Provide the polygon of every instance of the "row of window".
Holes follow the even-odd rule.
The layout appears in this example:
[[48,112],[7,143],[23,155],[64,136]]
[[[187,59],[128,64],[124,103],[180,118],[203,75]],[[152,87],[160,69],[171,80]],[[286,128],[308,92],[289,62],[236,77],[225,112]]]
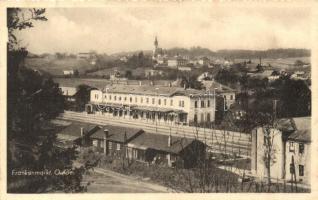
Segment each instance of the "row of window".
[[[200,103],[200,107],[202,108],[206,107],[210,107],[210,100],[207,100],[206,104],[204,100],[201,100]],[[195,101],[194,103],[194,107],[197,108],[198,108],[198,101]]]
[[[298,143],[298,150],[299,154],[303,154],[305,149],[305,145],[302,143]],[[294,142],[290,142],[289,145],[290,143],[289,148],[289,152],[295,152],[295,150],[296,146]]]
[[108,149],[111,150],[112,150],[114,144],[115,145],[116,143],[116,149],[117,151],[121,150],[121,145],[118,143],[109,142],[108,145]]
[[[202,121],[210,122],[211,121],[211,117],[210,113],[207,113],[206,116],[206,121],[204,118],[204,113],[201,113],[201,120],[199,121],[204,122]],[[196,114],[194,114],[194,122],[197,123],[198,121],[198,115]]]
[[[104,95],[104,99],[107,100],[112,100],[112,97],[114,101],[122,101],[122,99],[125,103],[127,101],[127,97],[126,96],[122,98],[123,97],[119,96],[113,95],[115,96],[109,95]],[[174,102],[173,103],[173,99],[169,99],[171,100],[169,101],[166,99],[157,99],[157,104],[159,105],[163,105],[165,106],[169,103],[170,106],[173,106]],[[139,101],[140,103],[144,103],[144,100],[146,104],[149,104],[151,99],[151,103],[154,104],[155,104],[155,98],[151,98],[145,97],[147,98],[141,97],[140,96]],[[138,97],[129,97],[129,102],[132,103],[138,103]],[[185,107],[185,102],[182,100],[180,100],[179,103],[179,107]],[[97,100],[99,97],[99,95],[97,94],[95,94],[94,98]]]

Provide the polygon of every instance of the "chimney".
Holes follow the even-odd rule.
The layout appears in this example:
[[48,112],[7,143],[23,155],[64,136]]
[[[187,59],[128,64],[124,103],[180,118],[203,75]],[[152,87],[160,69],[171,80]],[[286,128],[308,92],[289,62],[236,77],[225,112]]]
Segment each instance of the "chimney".
[[183,85],[184,89],[185,91],[186,89],[186,84]]
[[152,81],[150,83],[152,87],[154,84],[154,82]]
[[139,80],[139,86],[143,85],[142,84],[141,80],[140,82]]
[[84,128],[82,126],[80,129],[81,137],[85,136],[84,135]]
[[172,83],[170,81],[169,83],[169,87],[172,87]]
[[108,148],[109,150],[108,145],[108,141],[107,140],[109,136],[109,132],[108,129],[104,129],[104,154],[107,155],[108,155]]
[[171,139],[171,133],[168,137],[168,147],[171,147],[171,141],[172,137]]
[[82,147],[85,143],[84,132],[84,128],[82,127],[80,128],[81,140],[81,145]]

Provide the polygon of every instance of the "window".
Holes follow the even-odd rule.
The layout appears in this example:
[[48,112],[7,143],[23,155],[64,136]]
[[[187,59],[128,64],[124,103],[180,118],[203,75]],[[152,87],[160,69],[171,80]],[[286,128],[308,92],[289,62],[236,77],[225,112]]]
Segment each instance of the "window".
[[210,100],[208,100],[207,103],[207,107],[210,107]]
[[98,94],[95,94],[95,99],[98,99]]
[[224,97],[225,101],[227,99],[225,94]]
[[211,121],[210,117],[210,113],[207,113],[207,122],[210,122]]
[[148,105],[149,101],[149,98],[146,98],[146,102]]
[[137,97],[135,97],[135,103],[137,103],[138,99],[137,101]]
[[158,99],[158,104],[161,105],[161,99]]
[[230,100],[233,100],[233,95],[230,95]]
[[108,147],[110,151],[111,149],[112,151],[112,142],[109,142],[108,146],[110,147]]
[[184,107],[184,101],[182,101],[182,107]]
[[141,103],[143,103],[143,97],[141,97],[140,100]]
[[107,95],[104,95],[104,99],[106,100],[107,99]]
[[120,97],[122,96],[119,96],[119,100],[120,102],[122,98]]
[[195,108],[197,108],[197,101],[193,102],[195,103]]
[[183,106],[181,105],[181,101],[179,101],[179,107]]
[[165,98],[164,100],[164,105],[166,105],[166,101],[167,102]]
[[109,96],[109,100],[112,100],[112,96],[110,94]]
[[116,151],[117,149],[119,152],[120,148],[120,144],[117,143],[116,147]]
[[197,123],[197,114],[194,114],[194,122]]
[[132,97],[130,97],[130,102],[132,102]]
[[300,154],[304,153],[304,144],[303,143],[299,143],[299,152]]
[[114,98],[115,102],[117,99],[117,97],[115,95]]
[[204,100],[201,100],[201,107],[204,108],[205,107],[204,102]]
[[152,98],[152,104],[155,104],[155,98]]
[[124,97],[124,101],[127,101],[127,97]]
[[170,106],[173,106],[173,100],[171,98],[170,102]]
[[294,142],[290,142],[289,145],[289,152],[294,152],[295,148],[294,146]]
[[304,176],[304,166],[303,165],[299,165],[299,176]]

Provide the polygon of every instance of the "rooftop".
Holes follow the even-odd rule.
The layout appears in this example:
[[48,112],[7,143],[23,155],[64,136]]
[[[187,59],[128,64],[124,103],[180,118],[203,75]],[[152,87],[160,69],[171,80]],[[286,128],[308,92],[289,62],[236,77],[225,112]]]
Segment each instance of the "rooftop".
[[82,127],[85,135],[99,128],[97,127],[99,126],[85,123],[74,122],[67,126],[58,133],[57,134],[58,139],[61,140],[71,140],[73,141],[81,137],[81,129]]
[[277,128],[282,131],[291,132],[291,133],[288,137],[289,140],[299,141],[306,142],[310,142],[311,140],[311,117],[297,117],[293,118],[284,118],[277,120],[276,125],[277,123]]
[[[123,81],[117,80],[119,81],[113,81],[105,79],[85,78],[53,78],[54,82],[59,83],[60,88],[61,87],[72,87],[76,88],[78,85],[85,84],[95,88],[102,89],[107,85],[113,83],[113,84],[124,85],[139,85],[141,81],[142,86],[143,85],[151,85],[151,81],[149,80],[141,80],[143,81],[135,80],[127,80]],[[171,81],[167,80],[157,80],[152,83],[156,86],[168,86]]]
[[166,86],[146,85],[128,85],[116,84],[112,84],[110,85],[106,85],[104,88],[105,93],[106,91],[110,93],[131,94],[140,94],[144,95],[161,96],[169,96],[167,97],[174,96],[192,96],[208,94],[205,91],[193,89],[185,89],[181,87],[171,86],[172,87]]
[[115,126],[107,125],[93,133],[92,133],[90,137],[93,138],[100,139],[104,139],[104,130],[107,129],[109,133],[109,137],[108,138],[109,140],[124,143],[125,141],[125,133],[127,141],[129,141],[144,131],[141,129],[130,128],[124,127]]
[[131,147],[142,149],[148,149],[148,148],[177,154],[178,153],[180,152],[194,141],[195,139],[186,138],[173,136],[171,138],[171,145],[169,148],[168,143],[168,135],[154,134],[148,133],[144,133],[139,136],[130,142],[129,142],[128,146]]
[[288,140],[298,141],[305,142],[311,142],[311,130],[297,130],[291,134],[288,138]]
[[205,86],[207,90],[212,90],[212,92],[215,88],[216,90],[214,91],[219,92],[235,92],[235,90],[227,86],[217,82],[213,80],[209,81],[205,80],[201,82],[205,85]]
[[276,123],[276,127],[280,130],[290,132],[288,131],[305,130],[310,130],[311,128],[311,117],[297,117],[293,118],[282,118],[277,120]]

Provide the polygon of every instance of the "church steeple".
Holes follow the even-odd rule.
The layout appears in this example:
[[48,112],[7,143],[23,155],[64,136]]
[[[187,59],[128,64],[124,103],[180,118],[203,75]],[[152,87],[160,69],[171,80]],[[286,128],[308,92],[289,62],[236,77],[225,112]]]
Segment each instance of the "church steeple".
[[154,44],[156,49],[158,48],[158,44],[157,35],[155,38]]

